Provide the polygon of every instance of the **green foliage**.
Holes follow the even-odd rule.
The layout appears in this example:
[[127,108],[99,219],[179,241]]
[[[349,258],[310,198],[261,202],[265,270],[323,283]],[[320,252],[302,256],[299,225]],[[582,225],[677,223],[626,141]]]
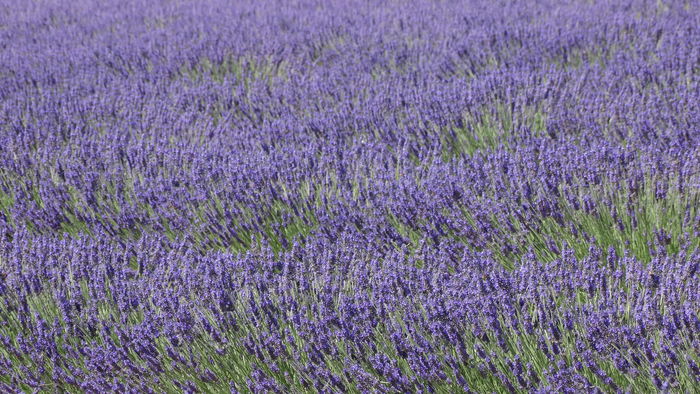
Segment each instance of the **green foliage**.
[[476,110],[465,112],[462,118],[452,127],[440,134],[443,146],[443,157],[447,162],[453,157],[465,154],[470,156],[478,151],[495,150],[501,146],[508,148],[510,144],[510,140],[515,134],[519,127],[528,127],[534,136],[542,135],[546,130],[546,113],[537,106],[527,107],[520,109],[501,101],[497,101],[491,105],[485,105]]

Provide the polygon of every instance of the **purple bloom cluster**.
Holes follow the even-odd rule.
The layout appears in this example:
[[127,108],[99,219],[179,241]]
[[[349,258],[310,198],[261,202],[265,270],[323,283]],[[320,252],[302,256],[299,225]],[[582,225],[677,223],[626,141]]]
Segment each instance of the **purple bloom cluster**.
[[694,391],[700,382],[700,1],[633,1],[435,1],[398,2],[296,0],[290,1],[38,1],[0,2],[0,391],[171,392],[456,392],[585,392]]

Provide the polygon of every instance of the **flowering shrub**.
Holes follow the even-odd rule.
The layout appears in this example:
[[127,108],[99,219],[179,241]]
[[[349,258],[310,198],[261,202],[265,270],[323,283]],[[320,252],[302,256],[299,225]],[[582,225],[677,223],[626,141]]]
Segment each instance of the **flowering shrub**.
[[47,1],[29,0],[0,3],[0,391],[95,392],[608,392],[695,391],[700,383],[700,38],[699,1],[458,1],[372,2],[356,0],[226,1]]

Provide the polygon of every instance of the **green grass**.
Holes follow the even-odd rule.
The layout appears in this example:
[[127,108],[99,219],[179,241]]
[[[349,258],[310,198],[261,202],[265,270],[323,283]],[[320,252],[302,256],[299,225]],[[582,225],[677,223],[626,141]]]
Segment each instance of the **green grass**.
[[[686,233],[692,234],[700,205],[700,194],[695,190],[680,191],[676,182],[671,181],[669,190],[663,198],[657,198],[655,190],[655,182],[648,178],[638,190],[632,191],[627,183],[614,186],[607,184],[598,190],[590,190],[588,194],[596,206],[592,212],[585,212],[583,191],[577,197],[580,208],[576,209],[570,202],[561,199],[560,203],[563,213],[563,225],[551,217],[544,218],[536,227],[526,223],[514,222],[520,230],[525,229],[523,243],[534,246],[540,257],[546,260],[550,260],[560,257],[546,246],[549,238],[561,249],[565,243],[574,250],[577,257],[582,258],[587,255],[592,239],[605,255],[610,247],[614,248],[618,256],[628,251],[639,260],[648,263],[652,258],[652,250],[661,243],[671,255],[675,255],[684,248],[691,252],[700,246],[700,240],[696,238],[687,239]],[[660,241],[656,234],[666,234]]]
[[274,79],[279,78],[283,79],[287,78],[288,68],[286,61],[282,60],[276,61],[271,57],[263,58],[248,56],[237,57],[232,55],[224,56],[223,61],[218,62],[205,58],[201,59],[196,63],[191,66],[183,66],[180,70],[180,75],[187,77],[191,80],[196,82],[201,81],[206,78],[211,78],[213,81],[221,83],[227,78],[233,78],[244,83],[246,90],[248,90],[249,84],[258,80],[265,81],[269,83]]
[[466,111],[458,122],[452,127],[442,132],[441,137],[443,148],[443,159],[446,161],[464,154],[471,156],[478,151],[494,150],[500,146],[508,148],[510,143],[510,138],[514,136],[517,129],[523,126],[528,127],[532,132],[533,136],[543,135],[546,130],[546,112],[536,106],[529,107],[515,112],[512,106],[502,101],[498,101],[491,105],[485,105],[473,111]]

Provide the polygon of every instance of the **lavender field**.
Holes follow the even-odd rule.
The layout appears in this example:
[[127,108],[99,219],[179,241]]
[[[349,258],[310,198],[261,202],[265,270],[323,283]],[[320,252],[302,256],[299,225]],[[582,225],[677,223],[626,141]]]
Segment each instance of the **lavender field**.
[[700,381],[700,1],[636,0],[449,1],[287,0],[283,1],[167,0],[0,0],[0,392],[335,393],[473,392],[592,393],[699,392]]

